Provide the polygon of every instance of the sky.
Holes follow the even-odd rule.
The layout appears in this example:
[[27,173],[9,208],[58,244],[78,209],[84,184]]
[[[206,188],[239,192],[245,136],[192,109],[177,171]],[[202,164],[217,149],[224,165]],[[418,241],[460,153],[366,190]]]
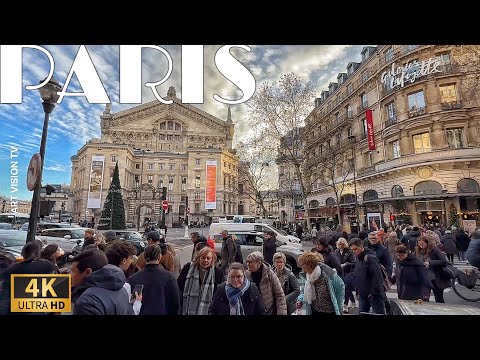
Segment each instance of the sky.
[[[339,72],[346,72],[346,67],[349,62],[361,60],[362,45],[248,45],[252,50],[232,49],[231,53],[254,75],[257,88],[265,81],[278,81],[283,74],[296,73],[303,81],[312,81],[319,97],[321,91],[326,90],[330,82],[335,82]],[[26,173],[30,159],[34,153],[39,152],[44,115],[38,90],[24,90],[21,104],[0,104],[0,195],[15,196],[19,199],[31,200],[32,194],[26,188]],[[85,97],[64,97],[63,101],[57,105],[50,116],[43,179],[43,184],[69,184],[71,179],[71,167],[70,158],[90,139],[100,137],[100,117],[106,105],[89,104]],[[194,105],[223,120],[227,118],[227,106],[213,99],[215,92],[224,98],[239,99],[242,92],[219,72],[214,63],[215,53],[221,46],[204,45],[204,105]],[[119,45],[93,45],[86,47],[101,80],[112,103],[112,113],[136,106],[131,104],[119,104]],[[34,85],[47,76],[49,63],[47,57],[38,50],[25,49],[23,53],[23,85]],[[43,47],[51,53],[55,61],[54,78],[63,85],[79,49],[79,45],[48,45]],[[168,66],[165,56],[154,50],[144,50],[142,58],[142,82],[161,80],[165,76]],[[169,86],[176,86],[177,98],[181,98],[181,45],[168,45],[163,47],[173,58],[173,70],[168,80],[156,88],[159,94],[165,97]],[[232,118],[235,125],[235,141],[246,139],[249,134],[246,120],[247,104],[232,105]],[[68,87],[68,92],[81,92],[82,88],[74,75]],[[145,86],[142,92],[142,103],[154,100],[153,92]],[[12,147],[18,148],[18,157],[11,158]],[[18,161],[18,175],[12,165],[11,161]],[[13,190],[10,183],[18,180],[18,185]]]

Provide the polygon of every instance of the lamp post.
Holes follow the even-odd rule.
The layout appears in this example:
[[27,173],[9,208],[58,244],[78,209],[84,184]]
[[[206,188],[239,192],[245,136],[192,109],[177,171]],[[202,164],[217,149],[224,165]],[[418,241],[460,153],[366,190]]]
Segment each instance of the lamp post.
[[114,198],[116,190],[116,186],[114,185],[112,185],[112,190],[111,190],[113,194],[112,193],[111,200],[111,207],[110,222],[109,229],[111,230],[112,228],[113,216]]
[[41,141],[40,148],[40,155],[41,161],[38,178],[39,179],[34,189],[32,199],[32,204],[31,208],[27,238],[27,243],[35,241],[35,235],[40,203],[40,193],[42,181],[43,169],[45,161],[45,152],[48,130],[49,114],[52,112],[59,97],[58,93],[62,88],[58,82],[52,77],[48,83],[38,90],[43,101],[42,103],[45,115]]
[[352,148],[353,174],[354,187],[355,199],[355,211],[356,217],[357,229],[359,232],[360,228],[359,220],[358,205],[357,193],[356,178],[356,169],[355,156],[355,152],[356,136],[352,135],[347,137],[352,145],[351,150]]
[[142,154],[142,161],[140,178],[140,182],[139,191],[140,191],[139,204],[137,218],[137,231],[141,230],[140,229],[140,224],[141,214],[140,214],[142,202],[142,194],[143,176],[144,156],[145,151],[143,149],[141,150]]

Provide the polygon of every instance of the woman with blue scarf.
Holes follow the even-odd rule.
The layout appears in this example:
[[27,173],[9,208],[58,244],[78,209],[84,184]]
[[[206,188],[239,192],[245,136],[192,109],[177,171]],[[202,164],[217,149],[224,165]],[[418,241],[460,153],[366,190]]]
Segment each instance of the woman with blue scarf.
[[209,308],[209,315],[265,315],[265,308],[258,289],[255,284],[250,282],[245,276],[245,271],[243,265],[239,263],[233,263],[229,265],[227,282],[219,285],[213,297],[213,300]]

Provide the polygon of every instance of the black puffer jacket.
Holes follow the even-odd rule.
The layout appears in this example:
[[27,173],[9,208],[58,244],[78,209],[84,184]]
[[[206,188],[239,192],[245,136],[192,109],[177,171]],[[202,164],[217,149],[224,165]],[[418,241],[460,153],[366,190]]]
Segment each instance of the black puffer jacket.
[[[266,315],[265,308],[259,291],[255,284],[252,281],[249,288],[241,297],[242,304],[244,311],[245,315]],[[209,308],[209,315],[230,315],[230,306],[228,298],[226,294],[225,283],[221,283],[213,297],[212,303]]]
[[[357,258],[357,262],[355,268],[355,275],[354,286],[357,290],[359,295],[363,297],[368,297],[368,295],[381,296],[385,296],[385,291],[383,285],[383,279],[382,272],[374,252],[369,249],[365,249]],[[366,256],[367,260],[365,261]]]
[[390,278],[392,275],[393,267],[392,263],[392,259],[386,247],[380,244],[381,243],[377,243],[374,245],[370,244],[370,248],[374,251],[377,258],[380,264],[382,264],[385,268],[388,275]]
[[75,287],[72,292],[72,302],[74,303],[73,314],[78,315],[133,315],[133,308],[129,301],[129,295],[123,287],[126,281],[124,273],[119,267],[109,264],[107,264],[87,277],[83,283]]
[[341,264],[338,258],[334,253],[332,248],[329,244],[328,248],[324,249],[321,253],[324,259],[324,263],[330,267],[330,268],[335,269],[338,275],[343,279],[344,273],[343,275],[343,270],[341,266]]
[[405,260],[399,262],[399,272],[397,282],[396,281],[398,295],[399,299],[406,300],[413,300],[422,299],[432,286],[427,277],[427,272],[423,263],[415,255],[410,253]]

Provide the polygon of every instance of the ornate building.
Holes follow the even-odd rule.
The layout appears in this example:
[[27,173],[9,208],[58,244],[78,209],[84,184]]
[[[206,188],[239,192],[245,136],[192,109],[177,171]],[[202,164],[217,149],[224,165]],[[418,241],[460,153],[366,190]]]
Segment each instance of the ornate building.
[[[345,183],[339,198],[342,223],[348,227],[354,225],[357,211],[361,223],[388,222],[421,224],[428,223],[449,225],[457,214],[463,220],[477,220],[480,206],[480,89],[478,82],[480,75],[480,46],[420,45],[383,45],[363,48],[361,62],[348,64],[346,73],[338,73],[337,82],[332,82],[315,102],[315,107],[306,120],[305,143],[306,165],[316,167],[321,172],[322,158],[331,156],[332,149],[341,149],[342,155],[337,162],[338,169],[349,171],[344,180],[336,178],[337,185]],[[337,205],[333,190],[325,183],[329,180],[324,178],[315,183],[316,192],[310,197],[311,216],[325,222],[332,217],[332,208]]]
[[[121,183],[127,222],[142,226],[146,220],[158,221],[160,217],[162,188],[166,187],[169,211],[166,215],[166,221],[169,225],[182,223],[186,215],[188,198],[189,221],[209,221],[212,216],[237,213],[237,202],[238,160],[232,147],[234,128],[229,108],[227,121],[223,121],[191,105],[183,104],[176,96],[175,88],[170,87],[166,98],[173,100],[173,104],[167,105],[155,101],[113,114],[108,105],[101,117],[101,139],[90,140],[72,158],[72,172],[71,191],[73,195],[73,213],[76,220],[85,218],[89,220],[94,216],[97,224],[109,188],[115,165],[118,162]],[[99,207],[91,208],[87,206],[92,159],[93,155],[104,159],[104,168]],[[209,161],[209,190],[208,207],[206,204],[207,161]]]

